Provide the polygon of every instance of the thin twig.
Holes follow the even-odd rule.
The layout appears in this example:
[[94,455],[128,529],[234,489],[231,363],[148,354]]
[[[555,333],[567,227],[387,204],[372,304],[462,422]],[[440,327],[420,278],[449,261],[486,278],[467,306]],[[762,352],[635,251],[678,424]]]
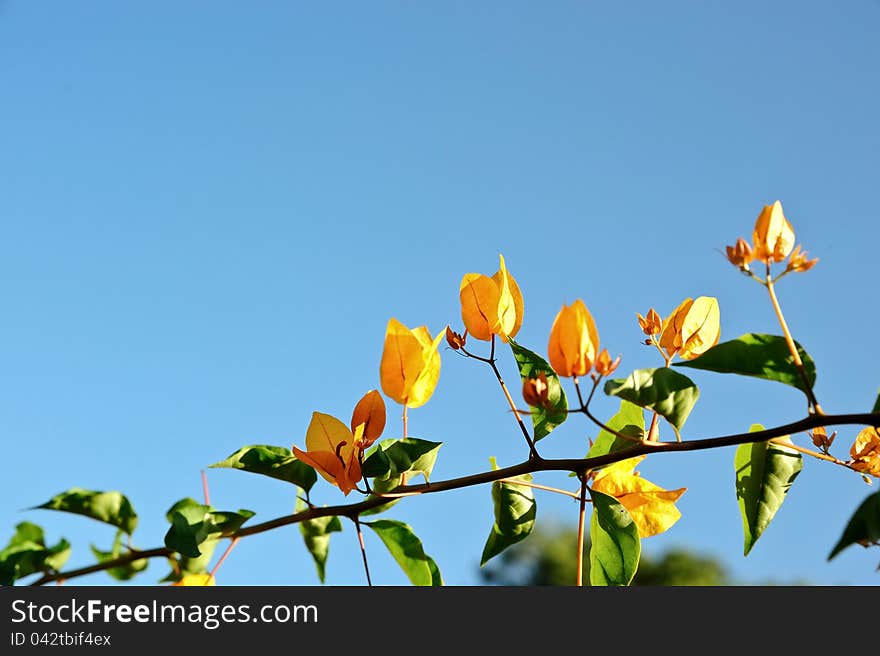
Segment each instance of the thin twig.
[[587,485],[587,477],[584,473],[580,473],[579,477],[581,485],[579,497],[580,501],[578,526],[577,541],[577,566],[576,585],[579,587],[583,586],[583,556],[585,533],[585,516]]
[[574,375],[573,380],[580,405],[580,411],[591,421],[602,429],[619,438],[638,444],[644,443],[645,440],[624,434],[608,426],[592,414],[589,409],[589,405],[601,380],[600,376],[593,379],[593,386],[585,403],[583,400],[578,377]]
[[580,499],[580,495],[577,493],[561,489],[516,479],[500,479],[498,482],[524,486],[568,496],[576,499]]
[[240,538],[236,537],[231,539],[231,541],[222,555],[211,571],[207,580],[211,580],[215,578],[216,573],[238,543]]
[[371,577],[367,558],[364,540],[358,515],[356,514],[351,516],[356,528],[359,545],[361,552],[368,586],[372,587]]

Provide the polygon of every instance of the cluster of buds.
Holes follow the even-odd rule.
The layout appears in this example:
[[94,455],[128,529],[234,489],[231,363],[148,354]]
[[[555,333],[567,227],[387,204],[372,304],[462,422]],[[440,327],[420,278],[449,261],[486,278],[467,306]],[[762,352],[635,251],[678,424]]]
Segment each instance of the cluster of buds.
[[523,383],[522,395],[524,399],[529,406],[548,409],[552,406],[549,396],[549,389],[545,372],[540,372],[536,378],[525,379]]
[[781,203],[777,201],[772,205],[764,206],[755,223],[751,245],[743,238],[738,238],[735,245],[726,247],[727,259],[735,266],[745,273],[750,273],[749,264],[754,260],[765,262],[768,266],[773,262],[783,262],[788,256],[789,260],[785,272],[806,272],[818,262],[818,258],[809,260],[806,251],[802,251],[800,246],[795,248],[795,236],[793,228],[784,215]]
[[809,434],[814,445],[825,453],[827,454],[837,435],[836,431],[829,436],[826,431],[825,427],[819,426],[809,433]]
[[654,308],[650,308],[646,317],[637,312],[638,323],[641,329],[648,337],[644,342],[650,346],[653,337],[659,335],[662,331],[663,323],[661,318]]
[[467,331],[466,329],[462,335],[455,332],[448,326],[446,328],[446,341],[450,348],[457,351],[465,346],[467,337]]

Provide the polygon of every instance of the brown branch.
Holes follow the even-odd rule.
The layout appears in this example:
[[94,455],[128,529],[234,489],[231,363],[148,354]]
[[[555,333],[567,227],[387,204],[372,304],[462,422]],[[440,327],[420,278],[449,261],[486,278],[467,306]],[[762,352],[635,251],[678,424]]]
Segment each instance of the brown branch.
[[[849,425],[880,426],[880,413],[853,413],[855,414],[821,415],[814,414],[795,422],[759,431],[677,442],[654,442],[642,443],[605,455],[582,459],[555,459],[531,458],[524,462],[503,468],[451,479],[415,485],[401,485],[391,491],[391,495],[412,496],[465,488],[541,471],[561,471],[582,472],[645,454],[704,450],[764,441],[809,430],[820,426]],[[266,532],[281,527],[320,517],[333,516],[357,517],[361,513],[387,503],[387,498],[374,495],[354,504],[309,508],[305,510],[242,528],[224,537],[241,538]],[[40,585],[59,580],[67,580],[124,565],[140,559],[172,556],[175,552],[167,547],[141,551],[133,551],[118,558],[77,569],[44,575],[30,585]]]

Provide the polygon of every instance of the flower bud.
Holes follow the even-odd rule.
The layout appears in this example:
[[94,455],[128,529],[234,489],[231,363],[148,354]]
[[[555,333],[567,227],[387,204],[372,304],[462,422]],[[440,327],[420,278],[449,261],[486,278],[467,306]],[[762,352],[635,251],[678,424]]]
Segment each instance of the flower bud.
[[660,334],[662,327],[662,322],[661,318],[654,308],[650,308],[645,318],[641,314],[637,313],[637,318],[641,329],[646,335],[651,336]]
[[524,380],[522,392],[523,397],[527,404],[531,406],[543,408],[549,408],[551,404],[548,397],[549,393],[549,389],[545,372],[540,372],[536,378],[531,378]]
[[796,272],[805,272],[811,269],[819,260],[819,258],[809,259],[807,251],[802,251],[800,244],[791,252],[786,270]]
[[455,333],[448,325],[445,333],[447,342],[451,349],[456,350],[456,351],[465,346],[467,335],[467,330],[462,334]]
[[607,349],[603,349],[598,356],[594,366],[595,366],[595,371],[601,376],[608,376],[616,370],[621,361],[621,356],[618,356],[613,362],[611,359]]
[[599,345],[599,337],[592,317],[582,300],[578,299],[570,306],[564,305],[556,317],[552,326],[548,346],[549,361],[556,373],[564,377],[583,376],[590,372],[597,354]]
[[735,246],[726,246],[727,259],[735,266],[743,270],[748,270],[748,264],[755,258],[750,244],[742,238],[738,238]]

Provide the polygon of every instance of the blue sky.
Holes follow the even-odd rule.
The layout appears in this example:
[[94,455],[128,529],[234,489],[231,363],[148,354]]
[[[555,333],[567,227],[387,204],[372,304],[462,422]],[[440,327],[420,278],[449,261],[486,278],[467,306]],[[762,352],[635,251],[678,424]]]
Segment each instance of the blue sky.
[[[624,356],[622,371],[657,365],[656,355],[642,345],[634,314],[653,305],[665,315],[685,296],[718,296],[725,339],[747,332],[779,332],[762,289],[737,274],[718,252],[750,230],[761,206],[780,198],[802,244],[822,261],[811,273],[786,279],[778,291],[793,331],[818,363],[817,395],[828,412],[867,411],[877,395],[880,311],[867,292],[876,279],[877,210],[879,4],[874,2],[830,3],[421,3],[149,2],[51,3],[0,1],[0,350],[0,434],[8,460],[0,478],[0,532],[26,518],[74,541],[73,565],[89,563],[88,541],[107,547],[113,531],[80,518],[26,509],[71,486],[123,490],[141,514],[137,546],[159,545],[167,527],[163,513],[177,498],[201,495],[199,470],[248,443],[301,444],[313,409],[347,418],[362,392],[377,386],[382,340],[389,316],[438,331],[448,323],[461,327],[457,285],[465,272],[494,273],[502,252],[525,295],[526,318],[518,341],[542,353],[558,307],[582,297],[596,318],[603,345]],[[688,486],[678,525],[643,545],[648,554],[683,544],[721,557],[739,579],[877,584],[877,553],[851,547],[829,565],[824,560],[850,514],[870,490],[852,473],[811,460],[754,552],[745,560],[734,490],[732,449],[679,456],[657,455],[641,465],[645,476],[667,487]],[[410,434],[444,443],[434,476],[447,478],[521,460],[525,449],[489,371],[447,351],[435,397],[410,415]],[[480,552],[493,519],[488,488],[414,498],[388,514],[411,523],[451,584],[475,584]],[[805,403],[796,391],[772,383],[694,372],[703,395],[686,427],[685,438],[741,431],[755,421],[770,425],[802,417]],[[243,540],[220,573],[225,584],[313,584],[318,580],[295,527]],[[213,502],[221,508],[251,508],[264,520],[292,511],[294,492],[281,483],[232,471],[210,471]],[[328,583],[359,584],[364,579],[353,529],[348,524],[331,542]],[[576,417],[540,444],[545,456],[581,456],[594,430]],[[366,538],[376,582],[394,584],[406,581],[374,535]],[[539,494],[539,520],[575,521],[576,507],[563,497]],[[323,504],[342,501],[339,491],[324,485],[313,496]],[[155,562],[140,580],[151,584],[166,572]],[[856,429],[843,428],[838,454],[844,456]],[[390,404],[389,437],[399,432],[398,409]],[[617,404],[600,397],[594,408],[609,417]],[[571,484],[562,474],[544,474],[544,484]],[[502,372],[513,381],[513,360],[504,353]]]

